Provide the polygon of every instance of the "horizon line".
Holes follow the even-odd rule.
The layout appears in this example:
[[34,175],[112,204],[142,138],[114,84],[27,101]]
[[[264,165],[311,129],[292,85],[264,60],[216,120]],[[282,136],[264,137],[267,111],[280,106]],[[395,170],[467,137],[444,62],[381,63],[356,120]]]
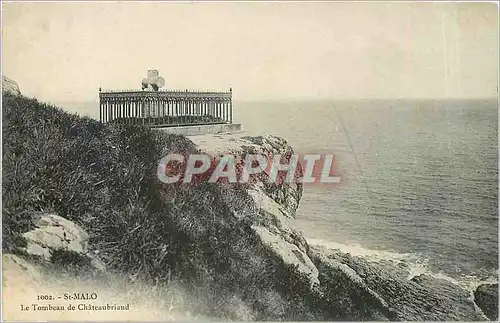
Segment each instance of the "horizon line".
[[[500,96],[494,97],[481,97],[476,97],[354,97],[332,98],[324,98],[320,97],[316,98],[267,98],[245,99],[238,99],[233,96],[233,102],[279,102],[290,101],[294,102],[327,101],[458,101],[456,100],[465,101],[473,101],[477,100],[484,101],[500,100]],[[98,102],[100,98],[96,98],[93,100],[89,99],[83,100],[48,100],[45,102],[60,103],[81,103]],[[36,97],[26,96],[21,93],[21,95],[32,98],[39,99]]]

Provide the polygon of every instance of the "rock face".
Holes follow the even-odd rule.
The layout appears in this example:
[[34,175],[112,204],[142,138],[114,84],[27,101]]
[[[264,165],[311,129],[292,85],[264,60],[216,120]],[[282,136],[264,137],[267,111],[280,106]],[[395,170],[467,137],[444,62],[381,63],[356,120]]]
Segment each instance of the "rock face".
[[2,76],[2,91],[4,92],[8,92],[16,95],[20,95],[22,93],[21,92],[17,83],[14,81],[4,76]]
[[[262,173],[257,182],[253,183],[247,190],[253,200],[258,216],[252,227],[254,231],[260,238],[262,243],[270,247],[287,264],[298,266],[299,271],[308,277],[311,286],[319,285],[318,271],[307,254],[308,246],[306,241],[298,230],[294,228],[291,222],[294,218],[302,193],[302,183],[283,183],[279,185],[271,181],[267,173]],[[200,150],[213,156],[219,156],[225,154],[241,157],[247,154],[257,154],[270,157],[279,155],[283,156],[294,151],[285,140],[271,135],[261,136],[247,136],[243,134],[235,134],[233,135],[211,135],[195,136],[190,138]]]
[[309,253],[312,259],[319,271],[319,278],[325,299],[328,303],[333,311],[338,311],[345,320],[371,320],[376,321],[393,320],[397,318],[397,313],[394,312],[383,298],[374,291],[363,279],[363,273],[359,274],[349,266],[329,256],[327,252],[317,249],[311,248]]
[[89,236],[84,230],[72,222],[64,218],[54,214],[42,214],[36,223],[36,228],[22,235],[27,240],[27,245],[25,250],[29,255],[37,256],[46,261],[55,261],[55,255],[60,255],[65,252],[69,252],[77,256],[81,256],[81,259],[90,263],[96,268],[100,269],[104,269],[102,263],[89,254],[88,243]]
[[[446,281],[423,275],[410,279],[410,270],[390,262],[373,262],[338,251],[328,250],[310,246],[299,231],[295,229],[291,221],[294,217],[302,194],[302,184],[289,184],[277,186],[269,181],[265,175],[247,189],[252,198],[259,218],[252,226],[263,244],[270,246],[274,253],[287,264],[294,265],[302,275],[308,276],[310,288],[308,297],[315,298],[314,302],[325,320],[339,319],[344,320],[363,320],[434,321],[453,320],[472,321],[485,320],[484,316],[477,311],[469,293],[458,286]],[[230,154],[240,157],[246,153],[270,155],[283,154],[294,150],[282,139],[272,136],[246,136],[241,133],[231,135],[215,135],[195,136],[190,138],[201,151],[215,155]]]
[[481,309],[486,316],[490,319],[495,321],[498,320],[498,284],[483,284],[478,287],[474,292],[474,298],[476,303]]

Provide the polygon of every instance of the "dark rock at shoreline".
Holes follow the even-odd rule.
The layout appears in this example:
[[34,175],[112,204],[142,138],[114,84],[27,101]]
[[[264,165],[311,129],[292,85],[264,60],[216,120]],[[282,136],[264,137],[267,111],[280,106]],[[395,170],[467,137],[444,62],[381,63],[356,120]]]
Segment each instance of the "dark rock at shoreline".
[[331,311],[340,313],[345,320],[361,320],[380,321],[395,320],[397,315],[379,295],[368,286],[361,275],[345,264],[325,255],[323,252],[315,248],[310,248],[310,254],[311,258],[319,270],[319,278],[324,297]]
[[[390,320],[413,321],[436,321],[451,320],[476,321],[485,319],[475,309],[474,303],[469,299],[466,291],[448,282],[427,276],[423,276],[409,280],[405,275],[405,269],[398,270],[395,265],[392,271],[386,263],[380,263],[370,262],[362,258],[352,256],[338,251],[321,249],[311,246],[311,255],[315,264],[320,268],[325,269],[325,256],[329,263],[343,264],[352,271],[351,277],[356,277],[357,286],[363,286],[370,298],[378,303],[378,307],[383,308],[383,312]],[[324,275],[324,270],[320,270],[320,279]],[[327,266],[325,270],[332,270],[332,266]]]
[[[428,275],[423,274],[412,278],[411,280],[430,291],[444,301],[450,307],[449,309],[457,313],[470,313],[475,312],[474,302],[471,299],[471,294],[470,292],[451,282],[443,279],[439,279]],[[477,316],[472,315],[470,319]]]
[[483,284],[478,287],[474,292],[475,303],[480,307],[484,314],[490,319],[496,321],[498,318],[498,284]]

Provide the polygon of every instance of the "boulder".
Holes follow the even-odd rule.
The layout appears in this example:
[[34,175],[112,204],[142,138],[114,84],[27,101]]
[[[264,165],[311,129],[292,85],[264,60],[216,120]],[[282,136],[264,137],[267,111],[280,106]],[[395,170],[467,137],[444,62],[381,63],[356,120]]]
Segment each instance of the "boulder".
[[9,77],[2,76],[2,92],[7,92],[12,94],[19,95],[21,94],[21,92],[17,83],[14,81],[8,78]]
[[88,234],[81,228],[72,222],[64,218],[54,214],[42,214],[36,224],[36,228],[23,234],[24,237],[27,241],[27,245],[26,250],[29,254],[41,256],[47,260],[51,259],[51,251],[58,250],[66,250],[75,252],[81,254],[85,254],[88,250]]
[[494,321],[498,321],[498,306],[499,308],[498,299],[498,283],[496,284],[484,284],[479,286],[474,292],[474,298],[475,302],[478,306],[489,319]]
[[23,234],[27,242],[25,250],[29,255],[36,256],[47,261],[56,261],[56,257],[67,257],[78,258],[82,261],[90,263],[96,269],[104,270],[104,265],[89,251],[88,244],[89,235],[83,229],[74,223],[60,216],[53,214],[41,214],[35,224],[36,228]]

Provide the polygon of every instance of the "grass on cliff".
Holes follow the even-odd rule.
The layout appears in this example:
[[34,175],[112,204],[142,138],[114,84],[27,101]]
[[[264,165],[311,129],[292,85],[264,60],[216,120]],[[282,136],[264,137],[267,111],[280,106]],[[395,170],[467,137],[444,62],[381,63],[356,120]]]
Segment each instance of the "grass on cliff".
[[158,286],[167,286],[173,281],[183,286],[192,297],[190,311],[226,319],[295,320],[332,319],[315,307],[315,295],[311,295],[307,281],[296,274],[295,268],[287,266],[262,243],[250,228],[252,216],[235,216],[235,212],[256,212],[244,188],[204,183],[189,187],[163,185],[156,177],[157,161],[168,152],[188,153],[197,151],[193,143],[183,136],[164,133],[139,126],[123,125],[104,125],[92,119],[67,113],[53,106],[41,103],[36,100],[4,93],[3,98],[3,211],[3,251],[20,253],[25,243],[21,234],[33,228],[37,216],[44,212],[53,212],[80,225],[89,233],[91,249],[99,251],[99,256],[109,269],[142,279]]
[[185,150],[193,149],[190,141],[181,136],[156,133],[141,127],[108,127],[94,120],[66,113],[60,109],[24,97],[3,94],[3,196],[4,250],[14,249],[19,239],[15,236],[32,228],[34,214],[41,212],[54,212],[93,230],[100,230],[108,226],[103,221],[117,220],[117,214],[132,211],[155,202],[155,182],[152,181],[154,166],[159,158],[163,148]]

